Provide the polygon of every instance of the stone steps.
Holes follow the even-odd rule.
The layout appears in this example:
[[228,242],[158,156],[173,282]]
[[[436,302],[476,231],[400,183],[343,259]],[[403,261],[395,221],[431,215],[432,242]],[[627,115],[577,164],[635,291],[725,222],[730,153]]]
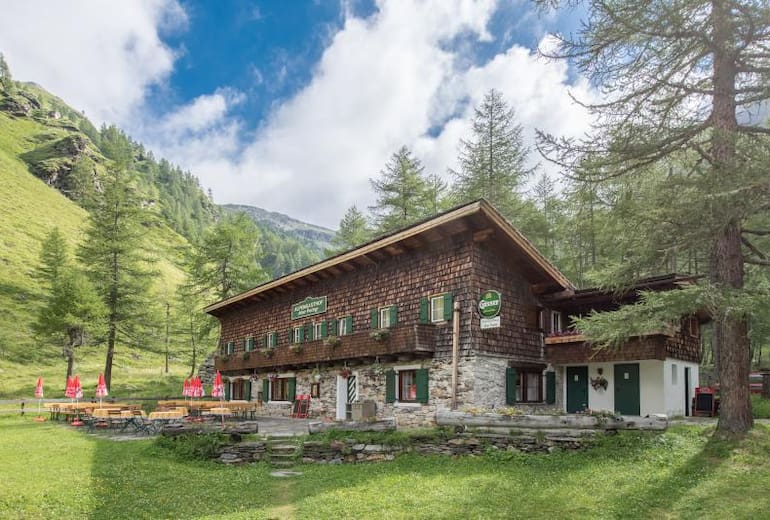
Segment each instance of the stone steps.
[[295,465],[299,456],[299,446],[291,438],[285,437],[268,437],[265,442],[266,452],[266,461],[273,467],[287,468]]

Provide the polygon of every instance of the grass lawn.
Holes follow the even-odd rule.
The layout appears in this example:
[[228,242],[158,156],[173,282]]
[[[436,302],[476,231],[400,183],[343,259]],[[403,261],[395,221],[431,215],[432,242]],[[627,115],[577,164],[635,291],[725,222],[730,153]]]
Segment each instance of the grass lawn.
[[3,484],[0,488],[0,517],[17,518],[290,518],[560,518],[759,518],[770,512],[770,427],[758,425],[748,438],[740,442],[713,441],[701,427],[677,427],[662,435],[621,434],[586,452],[545,455],[501,455],[458,459],[409,455],[388,463],[347,466],[299,465],[302,476],[290,479],[271,478],[266,464],[230,468],[209,462],[190,462],[179,459],[150,440],[119,442],[87,435],[60,424],[32,422],[31,418],[7,417],[0,420],[0,459],[3,463]]

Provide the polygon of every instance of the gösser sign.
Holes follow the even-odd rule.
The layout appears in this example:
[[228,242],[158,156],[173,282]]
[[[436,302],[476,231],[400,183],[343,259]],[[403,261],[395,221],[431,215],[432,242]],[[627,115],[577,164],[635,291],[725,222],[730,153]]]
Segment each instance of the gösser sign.
[[309,297],[302,301],[292,305],[291,316],[292,320],[298,319],[313,315],[325,313],[327,308],[327,297],[325,296],[313,298]]
[[493,318],[499,315],[501,308],[501,296],[500,292],[493,290],[487,290],[482,293],[478,303],[478,309],[482,318]]

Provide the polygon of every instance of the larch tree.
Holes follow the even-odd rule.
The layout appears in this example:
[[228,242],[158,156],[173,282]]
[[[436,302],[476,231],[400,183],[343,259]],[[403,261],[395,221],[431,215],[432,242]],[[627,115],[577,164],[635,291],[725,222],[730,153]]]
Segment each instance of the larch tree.
[[480,106],[475,108],[472,123],[472,137],[461,140],[459,147],[459,171],[449,170],[455,180],[453,188],[454,197],[457,202],[464,202],[481,198],[488,200],[510,220],[515,222],[519,219],[523,201],[521,192],[532,170],[526,166],[529,150],[523,143],[522,126],[516,123],[514,110],[509,107],[499,91],[493,89],[486,94]]
[[155,260],[148,250],[145,224],[149,223],[150,217],[139,199],[130,167],[132,155],[129,142],[121,139],[117,133],[111,133],[103,139],[113,163],[102,178],[102,193],[93,201],[84,238],[79,248],[78,255],[106,308],[107,346],[104,374],[107,387],[111,387],[113,359],[119,334],[129,342],[135,342],[137,328],[148,321],[149,310],[152,305],[149,293],[153,274],[151,266]]
[[[770,131],[759,117],[770,98],[770,4],[762,0],[677,0],[619,1],[586,0],[587,18],[574,37],[561,37],[551,57],[567,59],[601,89],[602,101],[587,105],[596,118],[592,132],[585,138],[571,140],[540,134],[540,150],[570,173],[595,182],[627,175],[646,176],[670,167],[671,174],[661,182],[675,198],[653,197],[647,202],[659,221],[668,223],[667,231],[677,230],[666,248],[704,243],[709,255],[709,277],[697,288],[684,292],[693,311],[706,308],[713,318],[715,357],[721,388],[721,405],[717,433],[721,435],[744,434],[753,424],[749,395],[749,315],[756,301],[767,298],[766,292],[744,285],[747,265],[770,265],[768,254],[756,241],[769,230],[749,227],[770,209],[770,177],[766,171],[770,155]],[[668,309],[684,310],[683,297],[668,295],[670,305]],[[665,308],[652,302],[646,308]],[[547,5],[560,2],[543,0]]]
[[426,205],[426,181],[424,171],[424,167],[419,159],[414,156],[408,147],[404,146],[392,155],[377,179],[369,179],[377,198],[375,205],[369,208],[374,216],[374,222],[378,233],[387,233],[407,226],[427,216],[428,212]]

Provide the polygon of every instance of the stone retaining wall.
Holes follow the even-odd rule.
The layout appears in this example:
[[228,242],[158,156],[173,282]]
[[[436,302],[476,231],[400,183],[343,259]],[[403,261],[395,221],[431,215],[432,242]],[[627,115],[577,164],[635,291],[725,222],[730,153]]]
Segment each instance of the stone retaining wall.
[[[305,442],[300,449],[302,463],[334,464],[390,461],[402,453],[414,453],[452,456],[473,455],[481,455],[491,449],[528,453],[543,452],[548,453],[559,450],[576,450],[584,448],[595,440],[595,434],[592,430],[571,434],[563,432],[516,436],[495,434],[459,434],[448,439],[424,438],[414,438],[408,446],[394,446],[379,444],[366,444],[350,439],[329,442],[313,441]],[[243,464],[265,460],[267,449],[264,442],[244,442],[227,446],[220,451],[217,461],[226,464]]]

